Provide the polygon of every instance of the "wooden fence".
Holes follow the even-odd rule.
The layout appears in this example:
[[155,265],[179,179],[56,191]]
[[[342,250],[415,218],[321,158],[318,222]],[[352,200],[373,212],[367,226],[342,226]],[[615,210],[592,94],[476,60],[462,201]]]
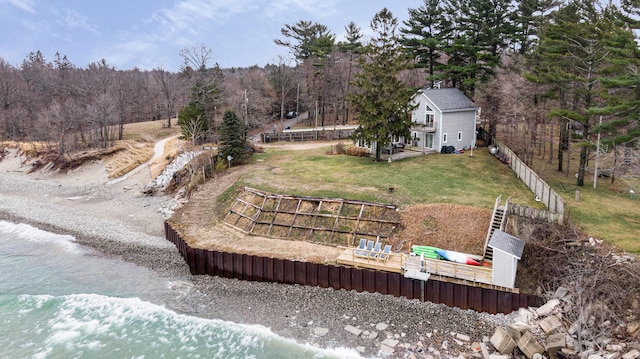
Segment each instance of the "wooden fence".
[[448,306],[491,313],[509,313],[522,307],[539,306],[544,302],[539,296],[507,292],[434,280],[424,281],[405,277],[401,274],[360,268],[287,260],[243,254],[207,250],[189,247],[177,232],[165,221],[165,231],[166,239],[174,243],[194,275],[211,275],[242,280],[316,286],[327,288],[363,291],[438,303],[442,303]]
[[562,197],[558,194],[542,179],[530,168],[507,146],[494,139],[494,142],[503,156],[507,157],[509,166],[537,197],[541,201],[546,205],[547,209],[551,212],[560,215],[554,217],[561,225],[564,221],[566,213],[565,211],[566,203]]
[[278,142],[298,142],[303,141],[326,140],[331,140],[350,139],[354,131],[353,129],[342,129],[324,128],[326,129],[312,130],[303,130],[276,132],[268,132],[262,133],[262,139],[263,143]]

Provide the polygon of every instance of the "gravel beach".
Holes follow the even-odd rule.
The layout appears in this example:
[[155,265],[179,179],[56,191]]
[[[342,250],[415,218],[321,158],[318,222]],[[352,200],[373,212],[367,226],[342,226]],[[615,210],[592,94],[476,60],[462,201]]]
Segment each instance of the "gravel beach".
[[325,348],[347,347],[356,350],[364,357],[436,358],[443,357],[482,357],[478,343],[486,342],[497,325],[513,322],[516,313],[508,315],[493,315],[378,294],[269,283],[250,282],[207,276],[192,276],[173,244],[164,239],[162,208],[169,206],[171,199],[164,196],[144,196],[141,191],[152,179],[143,165],[123,179],[109,181],[100,161],[66,174],[40,172],[28,174],[29,166],[21,165],[20,158],[11,153],[0,164],[0,219],[30,224],[49,231],[74,235],[79,243],[93,248],[108,256],[118,256],[125,260],[153,270],[176,283],[176,295],[180,296],[179,305],[172,309],[191,315],[266,326],[279,335]]

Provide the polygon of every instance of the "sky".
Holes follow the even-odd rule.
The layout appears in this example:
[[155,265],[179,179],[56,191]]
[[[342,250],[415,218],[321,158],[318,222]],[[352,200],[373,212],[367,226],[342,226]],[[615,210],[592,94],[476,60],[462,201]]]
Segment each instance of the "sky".
[[179,50],[204,47],[211,49],[211,65],[217,63],[223,68],[257,66],[278,63],[281,58],[293,64],[293,59],[287,48],[275,44],[274,39],[285,39],[280,31],[287,23],[292,25],[301,20],[316,22],[327,26],[339,41],[344,39],[344,27],[353,20],[367,37],[371,32],[369,24],[374,15],[386,6],[401,23],[408,18],[408,9],[421,7],[424,0],[174,0],[0,0],[0,58],[17,68],[31,52],[41,51],[47,61],[52,62],[56,52],[67,57],[75,66],[83,68],[90,63],[105,59],[108,64],[120,70],[162,68],[168,71],[178,71],[183,63]]

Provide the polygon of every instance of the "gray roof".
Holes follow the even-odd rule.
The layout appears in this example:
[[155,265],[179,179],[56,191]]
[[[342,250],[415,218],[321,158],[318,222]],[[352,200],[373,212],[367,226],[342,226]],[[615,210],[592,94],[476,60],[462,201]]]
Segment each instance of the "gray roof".
[[443,112],[448,112],[473,109],[477,109],[478,108],[469,98],[456,88],[428,89],[429,88],[421,90],[424,96],[431,100],[438,109]]
[[520,260],[524,249],[525,242],[518,238],[508,234],[500,230],[495,230],[488,244],[488,246],[494,249],[498,249],[502,251],[512,255]]

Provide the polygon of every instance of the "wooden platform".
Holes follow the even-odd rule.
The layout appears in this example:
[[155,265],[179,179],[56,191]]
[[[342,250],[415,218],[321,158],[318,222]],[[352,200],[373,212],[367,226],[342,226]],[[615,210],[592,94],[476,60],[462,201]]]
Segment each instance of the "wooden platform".
[[398,253],[391,253],[389,258],[386,262],[379,259],[368,257],[364,257],[355,255],[356,248],[345,248],[342,254],[337,259],[337,263],[352,266],[358,268],[366,268],[391,272],[402,273],[405,255]]
[[492,267],[476,266],[435,259],[427,259],[421,260],[420,256],[409,256],[399,253],[392,253],[388,261],[385,262],[374,258],[367,258],[355,255],[356,248],[347,247],[337,259],[337,264],[347,265],[359,268],[365,268],[404,274],[405,277],[423,280],[435,279],[441,281],[492,289],[515,293],[519,293],[518,288],[509,288],[498,286],[492,284]]
[[406,268],[418,268],[432,275],[448,277],[454,278],[475,283],[492,284],[492,268],[490,267],[476,266],[452,262],[444,260],[432,259],[426,258],[422,259],[418,256],[409,256],[406,260]]

